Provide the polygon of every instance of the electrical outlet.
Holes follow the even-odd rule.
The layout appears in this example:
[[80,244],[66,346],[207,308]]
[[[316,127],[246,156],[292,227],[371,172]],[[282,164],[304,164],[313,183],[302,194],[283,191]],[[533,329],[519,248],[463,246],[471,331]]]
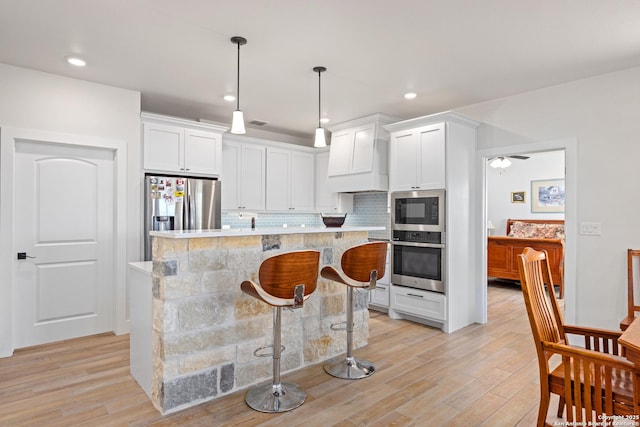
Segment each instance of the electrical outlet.
[[597,236],[601,235],[601,223],[599,222],[581,222],[580,225],[580,234],[583,235],[588,235]]

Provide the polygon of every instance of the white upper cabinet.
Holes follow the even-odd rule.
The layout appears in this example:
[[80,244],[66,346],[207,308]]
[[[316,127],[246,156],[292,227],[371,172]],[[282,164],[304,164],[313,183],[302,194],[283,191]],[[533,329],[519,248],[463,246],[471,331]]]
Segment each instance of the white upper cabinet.
[[167,172],[179,174],[203,176],[219,176],[222,165],[222,134],[228,128],[148,113],[141,113],[143,132],[143,168],[147,171]]
[[265,207],[265,184],[266,162],[266,147],[254,144],[242,143],[227,140],[223,145],[222,155],[223,167],[221,180],[222,184],[222,209],[229,210],[263,211]]
[[440,123],[435,125],[425,126],[409,130],[394,132],[391,135],[389,187],[390,191],[400,191],[424,189],[444,189],[446,184],[445,175],[445,123]]
[[380,114],[376,114],[335,125],[328,129],[332,132],[331,139],[328,172],[328,184],[331,191],[336,192],[386,191],[388,187],[388,149],[389,135],[382,125],[394,122],[393,118]]
[[208,174],[219,175],[222,167],[222,135],[218,133],[207,132],[195,130],[185,129],[184,154],[184,170],[189,173]]
[[315,167],[314,154],[298,152],[293,151],[291,157],[291,174],[292,178],[290,190],[291,198],[291,207],[297,211],[311,212],[314,210],[315,194]]
[[315,203],[317,212],[326,213],[349,213],[353,212],[353,194],[341,193],[333,192],[329,189],[328,180],[329,151],[324,151],[316,154],[316,199]]
[[310,212],[314,211],[314,157],[312,153],[299,152],[295,150],[267,147],[266,186],[266,210],[271,211]]

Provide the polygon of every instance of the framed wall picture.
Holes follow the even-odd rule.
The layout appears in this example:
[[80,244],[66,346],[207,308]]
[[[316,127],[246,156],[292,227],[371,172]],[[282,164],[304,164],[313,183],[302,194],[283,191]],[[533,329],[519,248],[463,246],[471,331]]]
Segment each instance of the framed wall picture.
[[511,192],[511,203],[525,203],[525,198],[526,192],[524,191],[518,191],[516,192]]
[[552,179],[550,180],[537,180],[531,181],[531,211],[534,213],[562,213],[565,209],[565,184],[564,179]]

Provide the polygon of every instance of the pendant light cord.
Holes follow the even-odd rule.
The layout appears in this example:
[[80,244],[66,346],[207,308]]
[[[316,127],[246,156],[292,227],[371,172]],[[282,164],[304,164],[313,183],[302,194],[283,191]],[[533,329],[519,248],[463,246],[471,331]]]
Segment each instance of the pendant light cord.
[[239,78],[240,68],[240,42],[238,42],[237,45],[237,51],[238,49],[237,56],[237,91],[236,96],[237,106],[237,110],[241,110],[239,108],[239,89],[240,87],[239,82],[240,76]]
[[321,126],[321,70],[318,70],[318,77],[319,87],[318,110],[318,128],[322,127]]

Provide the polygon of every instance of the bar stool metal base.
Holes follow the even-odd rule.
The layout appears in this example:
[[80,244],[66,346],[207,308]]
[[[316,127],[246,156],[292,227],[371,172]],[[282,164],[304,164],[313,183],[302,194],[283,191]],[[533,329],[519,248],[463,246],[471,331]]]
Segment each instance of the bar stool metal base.
[[302,405],[306,398],[306,394],[297,384],[289,383],[285,383],[275,384],[270,383],[255,386],[246,393],[245,400],[248,406],[257,411],[269,413],[277,413],[290,411]]
[[375,372],[375,368],[373,364],[366,360],[362,360],[351,357],[338,356],[328,360],[324,364],[324,370],[331,375],[338,378],[347,379],[361,379],[370,376]]

